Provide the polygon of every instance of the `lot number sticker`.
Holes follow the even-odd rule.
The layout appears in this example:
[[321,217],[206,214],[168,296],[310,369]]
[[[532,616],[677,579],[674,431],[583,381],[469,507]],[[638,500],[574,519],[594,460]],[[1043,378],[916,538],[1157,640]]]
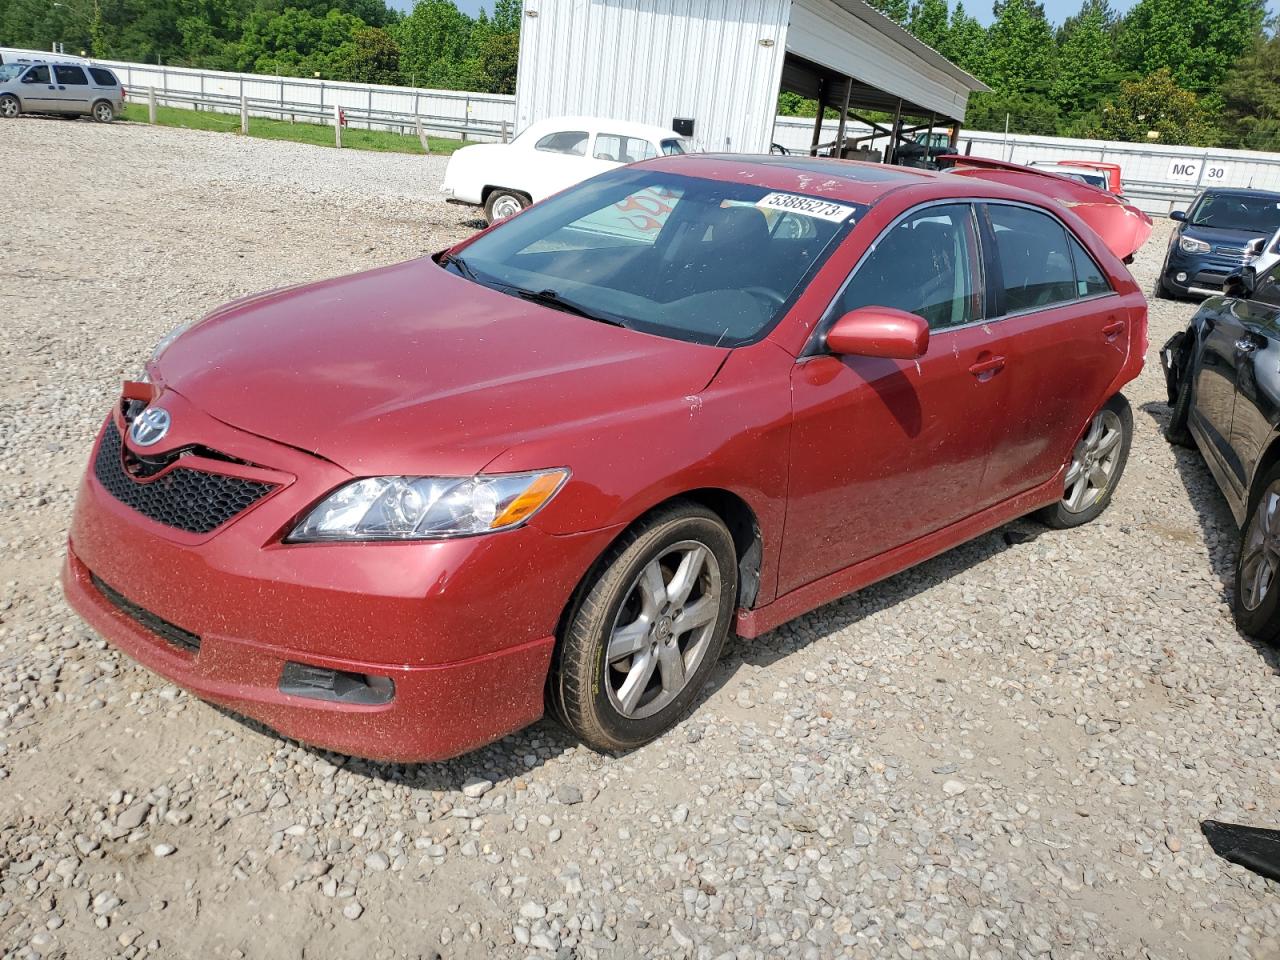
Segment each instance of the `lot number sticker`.
[[842,204],[834,203],[816,198],[784,193],[770,193],[757,201],[756,206],[760,208],[793,213],[834,222],[844,222],[854,213],[855,208]]
[[[1170,161],[1167,179],[1174,182],[1189,183],[1203,183],[1209,185],[1221,185],[1227,182],[1229,170],[1227,164],[1217,161],[1204,161],[1197,159],[1185,159],[1177,158]],[[1200,175],[1203,167],[1203,177]]]

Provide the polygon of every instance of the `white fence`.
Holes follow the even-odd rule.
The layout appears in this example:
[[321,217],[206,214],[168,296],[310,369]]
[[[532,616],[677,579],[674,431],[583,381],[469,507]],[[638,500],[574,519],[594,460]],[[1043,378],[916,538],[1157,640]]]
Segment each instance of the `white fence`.
[[[154,88],[161,103],[193,104],[198,100],[204,108],[238,115],[242,96],[247,101],[250,115],[288,117],[293,106],[297,120],[329,123],[335,103],[346,111],[350,126],[412,132],[419,120],[428,131],[460,139],[498,140],[515,131],[515,97],[505,95],[334,82],[315,79],[255,75],[101,60],[117,72],[127,89]],[[963,130],[958,151],[1020,163],[1067,159],[1090,159],[1119,163],[1128,197],[1149,212],[1163,214],[1188,203],[1203,187],[1218,186],[1280,190],[1280,154],[1196,148],[1148,143],[1127,143],[992,133]],[[779,116],[776,120],[772,140],[795,152],[806,152],[812,139],[813,119]],[[825,120],[821,141],[831,143],[837,135],[837,123]],[[852,135],[870,132],[868,127],[854,123],[847,128]],[[869,145],[883,150],[888,140],[883,136]]]
[[[242,95],[250,103],[250,115],[284,116],[290,106],[298,107],[296,119],[327,123],[335,104],[349,113],[349,125],[412,133],[418,116],[431,132],[460,139],[501,140],[502,124],[513,125],[515,112],[514,96],[336,82],[315,79],[282,77],[169,67],[106,60],[98,61],[116,71],[126,89],[154,88],[162,105],[166,94],[174,94],[175,103],[195,97],[226,101],[207,106],[214,111],[239,114]],[[255,105],[273,105],[273,110],[255,109]]]

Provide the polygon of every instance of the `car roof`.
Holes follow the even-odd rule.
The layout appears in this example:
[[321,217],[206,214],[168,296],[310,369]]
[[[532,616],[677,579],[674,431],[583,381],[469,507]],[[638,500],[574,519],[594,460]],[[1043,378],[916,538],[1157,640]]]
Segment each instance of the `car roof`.
[[1220,188],[1214,187],[1203,190],[1202,195],[1210,194],[1224,196],[1247,196],[1280,201],[1280,192],[1249,188]]
[[909,202],[923,202],[933,198],[1005,199],[1052,208],[1055,203],[1044,194],[998,182],[911,167],[803,156],[720,154],[695,154],[662,157],[634,165],[663,170],[688,176],[756,184],[770,190],[828,197],[833,200],[872,205],[890,193],[909,192]]
[[678,139],[679,135],[672,129],[656,125],[607,118],[578,115],[568,115],[549,118],[532,123],[522,131],[521,136],[530,132],[541,134],[562,130],[566,131],[582,129],[636,137],[648,140]]

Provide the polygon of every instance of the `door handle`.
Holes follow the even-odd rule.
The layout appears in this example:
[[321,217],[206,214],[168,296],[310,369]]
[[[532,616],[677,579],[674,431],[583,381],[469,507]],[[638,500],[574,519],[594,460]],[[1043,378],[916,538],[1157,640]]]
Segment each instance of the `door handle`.
[[1004,356],[993,356],[986,359],[976,362],[969,367],[969,372],[981,380],[988,379],[1004,367],[1006,360]]
[[64,86],[58,86],[57,89],[61,91],[65,91],[66,87]]
[[1105,325],[1102,329],[1105,338],[1109,341],[1116,339],[1125,329],[1125,321],[1121,320],[1113,320]]

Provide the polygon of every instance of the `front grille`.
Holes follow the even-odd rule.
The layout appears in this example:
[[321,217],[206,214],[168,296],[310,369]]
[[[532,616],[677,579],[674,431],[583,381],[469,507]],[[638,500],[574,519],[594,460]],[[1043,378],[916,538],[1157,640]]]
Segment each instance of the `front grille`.
[[276,488],[273,484],[181,467],[174,468],[164,475],[145,483],[138,482],[125,471],[122,461],[122,438],[113,420],[108,422],[94,466],[96,478],[116,499],[157,522],[195,534],[208,533],[230,520]]
[[202,645],[199,636],[174,625],[127,599],[95,575],[91,574],[91,580],[100,592],[116,607],[144,628],[174,646],[188,653],[197,653]]
[[1213,254],[1220,257],[1242,263],[1249,259],[1249,254],[1244,250],[1238,247],[1225,246],[1219,245],[1212,248]]

